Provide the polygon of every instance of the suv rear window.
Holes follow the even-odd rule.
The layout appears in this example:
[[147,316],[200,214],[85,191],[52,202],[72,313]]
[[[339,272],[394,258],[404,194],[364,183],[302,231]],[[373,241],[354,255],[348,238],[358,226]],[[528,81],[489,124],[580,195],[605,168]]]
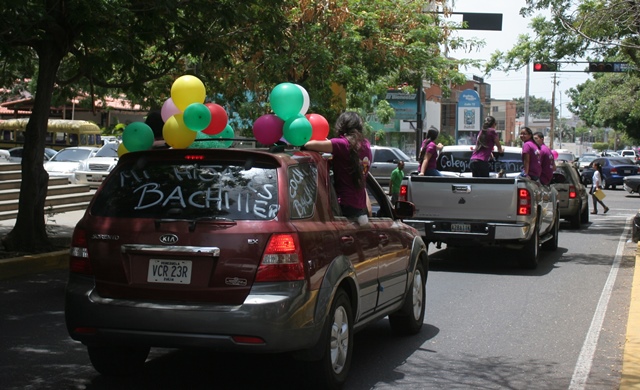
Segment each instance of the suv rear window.
[[[470,165],[470,158],[472,154],[472,150],[466,150],[464,151],[444,151],[439,154],[437,162],[437,169],[440,171],[444,171],[462,173],[471,172]],[[520,173],[523,167],[521,153],[505,152],[503,156],[499,156],[497,153],[493,153],[496,159],[489,162],[491,172],[497,172],[504,168],[505,173]]]
[[130,162],[126,165],[121,162],[110,176],[97,196],[90,213],[98,216],[128,218],[197,219],[211,217],[217,217],[235,220],[270,220],[275,218],[279,208],[276,167],[254,165],[246,170],[243,163],[226,162],[222,164],[202,163],[197,162],[189,163],[182,159],[177,161],[158,160],[141,166],[140,161],[134,161],[135,165]]

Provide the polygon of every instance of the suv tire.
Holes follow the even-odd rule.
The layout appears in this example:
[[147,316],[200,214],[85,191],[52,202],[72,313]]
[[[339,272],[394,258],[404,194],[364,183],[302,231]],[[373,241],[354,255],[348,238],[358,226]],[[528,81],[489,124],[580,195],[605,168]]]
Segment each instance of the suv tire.
[[93,367],[101,374],[109,376],[121,376],[134,374],[142,369],[150,351],[149,347],[106,346],[105,346],[87,346],[88,352]]
[[413,277],[412,284],[410,288],[407,292],[403,306],[398,312],[389,315],[389,320],[391,328],[395,333],[402,335],[410,335],[417,334],[420,330],[423,324],[425,312],[426,294],[426,283],[427,275],[425,271],[422,262],[418,261]]

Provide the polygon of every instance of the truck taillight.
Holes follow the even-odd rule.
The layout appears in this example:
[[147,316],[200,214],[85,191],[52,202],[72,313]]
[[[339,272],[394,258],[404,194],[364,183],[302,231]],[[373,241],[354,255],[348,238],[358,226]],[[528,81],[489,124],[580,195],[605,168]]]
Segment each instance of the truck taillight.
[[273,234],[268,242],[256,275],[256,282],[292,281],[297,280],[304,280],[305,277],[303,263],[303,258],[297,234]]
[[88,254],[86,232],[84,229],[76,228],[73,233],[70,248],[70,261],[69,266],[70,272],[87,275],[93,275],[93,269]]
[[570,185],[569,188],[569,198],[571,199],[575,199],[577,196],[576,189],[574,185]]
[[531,215],[531,196],[529,191],[525,189],[518,189],[518,202],[517,215]]
[[398,200],[403,201],[407,201],[407,196],[408,186],[406,185],[401,185],[399,195]]

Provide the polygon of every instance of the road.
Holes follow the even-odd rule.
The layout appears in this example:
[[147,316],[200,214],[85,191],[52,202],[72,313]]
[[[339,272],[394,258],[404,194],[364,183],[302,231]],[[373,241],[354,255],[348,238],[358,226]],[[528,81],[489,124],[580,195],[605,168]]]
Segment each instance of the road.
[[[513,265],[518,252],[499,250],[469,251],[432,248],[427,294],[427,313],[422,333],[412,337],[397,337],[391,331],[385,318],[355,336],[354,360],[346,389],[615,389],[619,386],[636,243],[630,242],[630,219],[638,210],[638,196],[631,196],[621,190],[608,190],[605,201],[612,210],[606,215],[596,215],[578,231],[563,223],[557,252],[543,252],[538,270],[522,270]],[[184,351],[153,349],[143,374],[127,378],[109,378],[98,375],[92,368],[83,346],[71,340],[65,330],[63,297],[66,271],[51,271],[42,274],[0,281],[0,314],[2,321],[0,367],[0,381],[2,389],[223,389],[270,388],[289,389],[306,388],[303,366],[283,356],[242,356],[203,351]]]

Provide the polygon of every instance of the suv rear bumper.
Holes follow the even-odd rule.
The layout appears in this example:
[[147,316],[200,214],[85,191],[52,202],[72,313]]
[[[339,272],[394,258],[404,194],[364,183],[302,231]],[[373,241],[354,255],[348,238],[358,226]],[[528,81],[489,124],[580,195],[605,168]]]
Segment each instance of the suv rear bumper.
[[[173,348],[204,347],[230,351],[263,352],[283,352],[301,350],[313,347],[318,341],[322,328],[323,321],[314,321],[314,313],[316,306],[317,291],[308,291],[306,282],[278,283],[276,289],[273,284],[255,286],[242,305],[227,305],[207,303],[132,301],[100,297],[95,290],[92,278],[70,274],[66,291],[65,315],[68,332],[72,338],[88,345],[142,345]],[[244,343],[236,341],[233,336],[260,337],[265,343]]]
[[[405,220],[404,222],[413,226],[425,236],[427,242],[456,242],[465,241],[469,243],[483,244],[487,245],[521,241],[527,241],[531,236],[531,225],[528,223],[500,223],[469,221],[419,221]],[[459,232],[453,231],[450,225],[455,224],[470,224],[472,229],[468,232]]]

